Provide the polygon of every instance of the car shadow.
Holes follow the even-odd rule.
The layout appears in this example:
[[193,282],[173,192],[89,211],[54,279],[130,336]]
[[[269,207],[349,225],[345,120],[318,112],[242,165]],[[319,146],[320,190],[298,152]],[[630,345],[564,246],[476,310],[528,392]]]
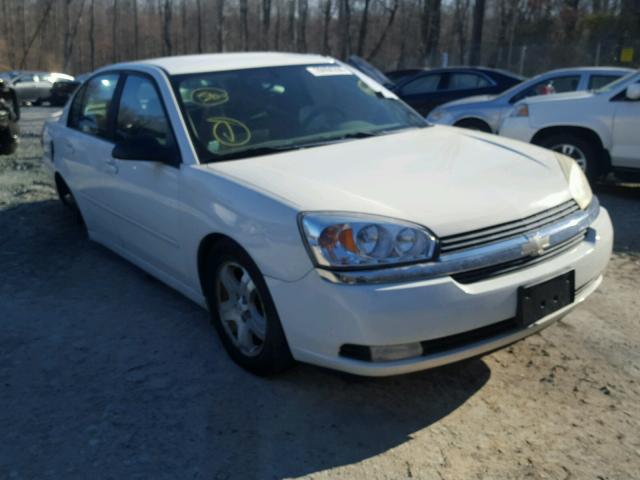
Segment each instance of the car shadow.
[[607,183],[598,185],[594,188],[594,192],[598,197],[601,203],[609,211],[614,228],[614,251],[618,253],[623,253],[640,254],[640,209],[640,184],[621,184]]
[[415,435],[460,407],[489,381],[491,371],[480,358],[438,369],[404,376],[376,379],[357,377],[304,365],[271,379],[255,377],[235,366],[229,359],[209,323],[206,312],[104,248],[87,240],[82,226],[54,200],[20,204],[0,211],[0,328],[0,423],[3,433],[0,443],[0,472],[14,472],[16,478],[150,478],[278,479],[302,476],[366,460],[409,441]]

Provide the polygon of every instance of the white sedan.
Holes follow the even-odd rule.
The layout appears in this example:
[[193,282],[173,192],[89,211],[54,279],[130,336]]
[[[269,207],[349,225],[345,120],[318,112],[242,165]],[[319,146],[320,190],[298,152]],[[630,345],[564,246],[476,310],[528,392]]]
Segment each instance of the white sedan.
[[323,56],[258,53],[177,57],[114,65],[95,72],[79,89],[59,120],[49,122],[43,131],[44,161],[51,169],[62,200],[78,207],[90,236],[208,309],[228,353],[237,363],[255,373],[268,374],[283,370],[297,360],[363,375],[379,376],[417,371],[474,356],[508,345],[545,327],[565,315],[599,286],[612,249],[612,228],[608,214],[594,197],[580,168],[570,158],[540,148],[475,132],[429,125],[390,92],[356,70]]

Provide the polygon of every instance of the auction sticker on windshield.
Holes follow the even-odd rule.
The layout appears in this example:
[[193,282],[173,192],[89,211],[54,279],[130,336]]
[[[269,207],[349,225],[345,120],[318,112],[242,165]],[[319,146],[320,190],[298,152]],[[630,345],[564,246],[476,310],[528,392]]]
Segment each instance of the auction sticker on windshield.
[[329,65],[324,66],[320,66],[308,67],[306,68],[308,72],[317,77],[324,76],[352,75],[354,74],[346,68],[341,66]]

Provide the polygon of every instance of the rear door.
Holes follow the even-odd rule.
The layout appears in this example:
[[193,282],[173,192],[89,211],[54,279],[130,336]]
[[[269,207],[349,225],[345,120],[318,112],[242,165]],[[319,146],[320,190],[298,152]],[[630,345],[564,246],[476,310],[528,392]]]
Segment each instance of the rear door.
[[110,127],[113,116],[113,100],[120,77],[119,73],[105,73],[94,77],[78,92],[70,108],[64,136],[56,141],[55,150],[61,159],[62,164],[60,168],[77,201],[90,234],[95,238],[109,244],[118,244],[119,240],[113,202],[113,166],[111,154],[114,146]]

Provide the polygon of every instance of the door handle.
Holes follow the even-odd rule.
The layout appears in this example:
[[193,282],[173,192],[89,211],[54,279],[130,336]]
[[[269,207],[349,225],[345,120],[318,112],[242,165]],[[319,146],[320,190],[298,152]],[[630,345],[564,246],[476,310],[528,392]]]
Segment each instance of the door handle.
[[105,164],[105,170],[107,173],[116,174],[118,173],[118,167],[115,162],[111,161],[107,161]]

